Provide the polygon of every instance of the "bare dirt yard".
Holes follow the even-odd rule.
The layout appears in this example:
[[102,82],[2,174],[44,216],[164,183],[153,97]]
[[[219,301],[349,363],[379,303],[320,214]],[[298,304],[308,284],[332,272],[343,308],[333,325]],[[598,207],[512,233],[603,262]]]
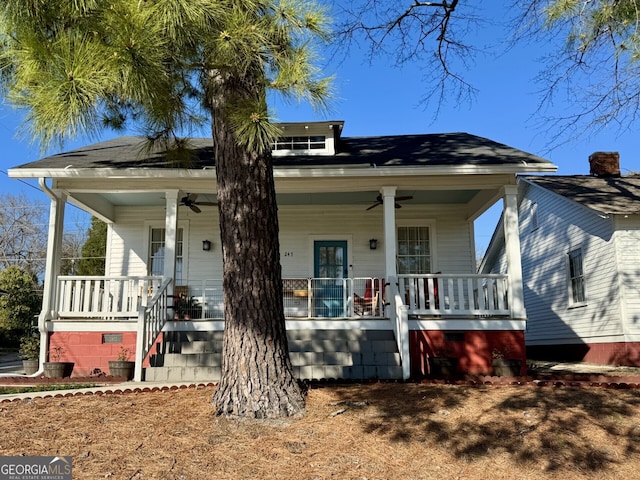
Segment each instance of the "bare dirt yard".
[[308,391],[306,415],[302,418],[271,422],[233,420],[214,417],[210,403],[214,387],[117,394],[35,399],[0,404],[0,455],[69,455],[73,457],[73,479],[404,479],[565,479],[631,479],[640,476],[640,389],[614,389],[595,387],[484,386],[384,383],[360,385],[315,385]]

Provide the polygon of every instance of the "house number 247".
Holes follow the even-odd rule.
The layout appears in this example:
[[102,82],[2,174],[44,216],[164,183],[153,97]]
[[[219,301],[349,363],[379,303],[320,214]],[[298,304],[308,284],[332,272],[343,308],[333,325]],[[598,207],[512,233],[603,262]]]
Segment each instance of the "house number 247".
[[284,257],[292,257],[294,255],[292,251],[285,251],[284,253]]

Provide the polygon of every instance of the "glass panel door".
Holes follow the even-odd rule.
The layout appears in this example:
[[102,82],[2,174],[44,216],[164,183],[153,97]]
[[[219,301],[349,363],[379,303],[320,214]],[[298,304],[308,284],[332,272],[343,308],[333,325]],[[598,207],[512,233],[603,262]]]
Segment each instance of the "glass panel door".
[[347,260],[347,241],[314,241],[314,277],[322,280],[315,280],[314,297],[314,308],[316,316],[325,317],[336,317],[345,315],[345,305],[343,299],[343,284],[342,279],[348,275]]

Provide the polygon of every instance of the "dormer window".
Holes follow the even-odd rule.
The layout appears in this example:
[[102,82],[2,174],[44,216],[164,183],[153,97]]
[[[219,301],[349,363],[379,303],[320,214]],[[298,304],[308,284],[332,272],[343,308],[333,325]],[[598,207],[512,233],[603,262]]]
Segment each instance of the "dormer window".
[[281,137],[272,145],[272,151],[294,151],[297,153],[301,153],[310,150],[322,150],[326,149],[326,136],[321,136],[318,135],[314,136],[303,136]]
[[287,123],[278,123],[282,136],[272,143],[272,156],[312,156],[335,155],[338,142],[344,122],[340,121],[324,121],[322,122],[309,122],[301,123],[297,122]]

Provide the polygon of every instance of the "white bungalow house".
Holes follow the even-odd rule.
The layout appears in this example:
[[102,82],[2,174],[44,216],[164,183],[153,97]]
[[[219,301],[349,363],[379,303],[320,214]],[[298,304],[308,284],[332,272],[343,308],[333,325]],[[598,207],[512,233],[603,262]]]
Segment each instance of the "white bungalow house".
[[[285,314],[292,362],[299,378],[406,378],[428,375],[428,358],[445,353],[458,359],[458,371],[489,372],[491,350],[503,348],[524,359],[525,312],[523,299],[518,228],[516,174],[556,171],[550,161],[490,140],[464,133],[342,138],[343,121],[281,124],[285,135],[273,145],[275,183],[278,199]],[[211,139],[191,139],[193,157],[189,167],[176,167],[162,150],[145,154],[139,137],[120,137],[10,169],[10,177],[39,179],[42,190],[52,199],[44,301],[38,324],[43,336],[41,360],[45,360],[53,347],[62,346],[64,359],[75,363],[74,376],[104,370],[123,347],[135,351],[136,379],[159,380],[216,379],[220,373],[220,340],[223,329],[221,283],[221,260]],[[60,247],[67,201],[108,222],[106,273],[104,277],[59,276]],[[476,274],[473,221],[498,200],[503,199],[509,274]]]
[[[524,176],[519,179],[519,208],[524,296],[528,317],[525,339],[529,358],[569,361],[583,360],[596,363],[640,366],[640,175],[620,176],[619,154],[610,152],[597,152],[590,156],[591,170],[589,175],[553,176]],[[481,272],[507,272],[503,232],[498,228],[489,246]]]

